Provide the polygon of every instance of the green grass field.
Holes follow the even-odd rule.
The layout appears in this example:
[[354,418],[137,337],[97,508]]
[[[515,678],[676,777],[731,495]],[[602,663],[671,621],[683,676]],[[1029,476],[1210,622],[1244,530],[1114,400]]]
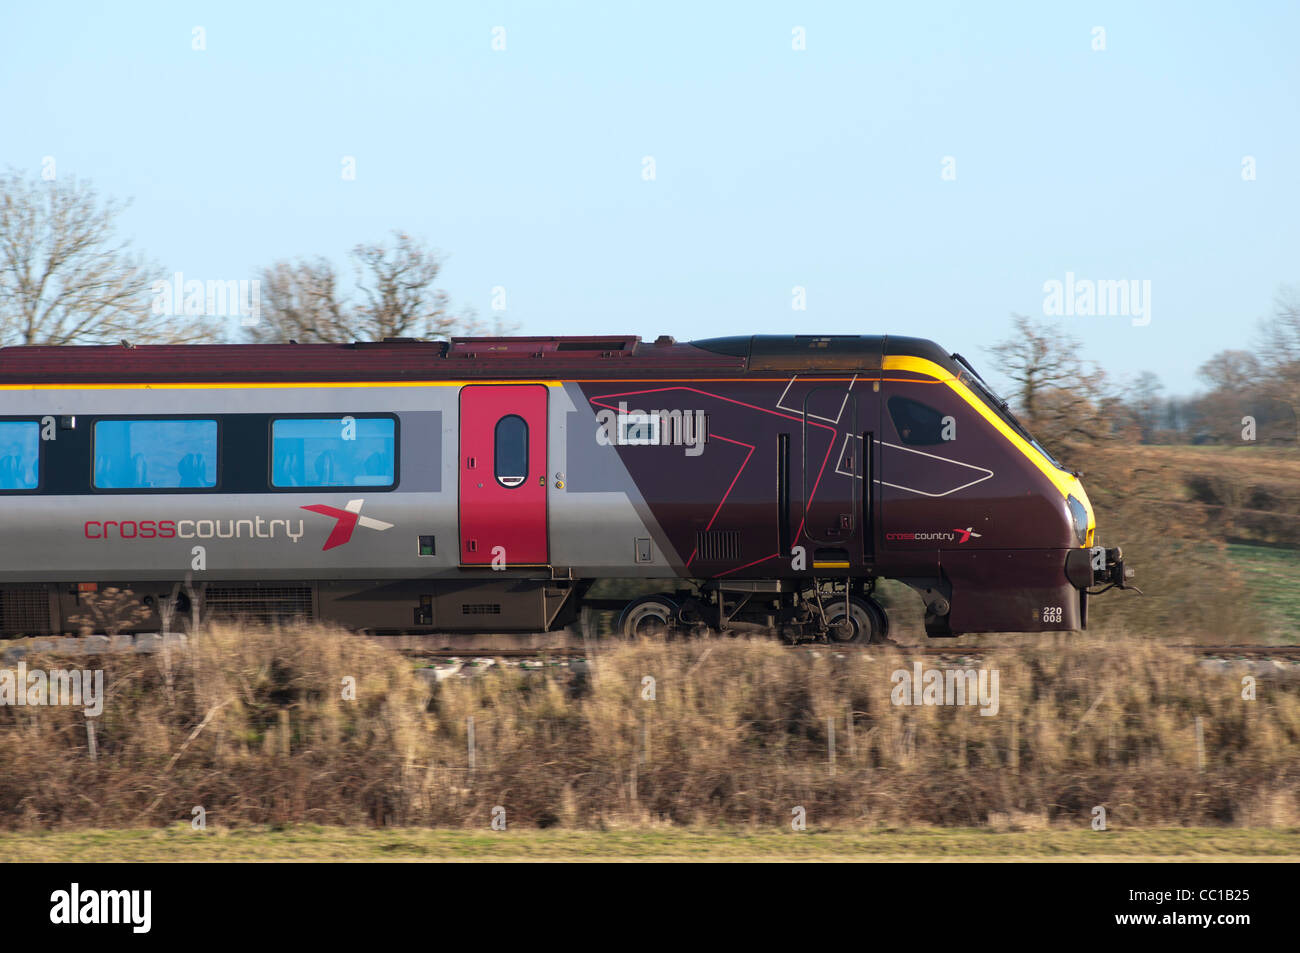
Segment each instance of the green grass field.
[[529,830],[497,832],[460,830],[330,828],[307,826],[276,830],[255,829],[196,831],[180,826],[168,829],[0,834],[0,851],[8,860],[101,862],[462,861],[652,861],[1050,861],[1300,861],[1300,830],[1190,828],[1095,832],[1087,829],[1006,832],[921,829],[870,832],[829,830],[771,832],[636,829],[615,831]]
[[1281,644],[1300,642],[1300,551],[1282,548],[1242,544],[1228,544],[1229,558],[1242,573],[1253,596],[1261,607],[1272,630],[1268,641]]

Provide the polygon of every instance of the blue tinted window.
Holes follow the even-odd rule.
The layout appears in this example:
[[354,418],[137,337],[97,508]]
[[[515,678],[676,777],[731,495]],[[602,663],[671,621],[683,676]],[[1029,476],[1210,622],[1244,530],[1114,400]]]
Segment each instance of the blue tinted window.
[[391,418],[287,418],[274,420],[272,426],[272,484],[277,487],[312,486],[392,486],[395,482],[395,421]]
[[105,489],[168,488],[215,487],[217,458],[217,425],[215,420],[112,420],[96,422],[94,428],[94,486]]
[[2,421],[0,425],[0,490],[12,490],[35,489],[39,480],[39,424],[34,421]]

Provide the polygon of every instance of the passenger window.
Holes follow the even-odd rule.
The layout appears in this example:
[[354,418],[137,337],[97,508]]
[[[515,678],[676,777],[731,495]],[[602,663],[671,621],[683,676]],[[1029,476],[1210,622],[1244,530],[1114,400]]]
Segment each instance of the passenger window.
[[0,425],[0,490],[27,490],[36,488],[39,482],[39,424],[34,421],[2,421]]
[[94,424],[94,487],[102,489],[186,488],[210,488],[216,485],[217,439],[217,424],[215,420],[100,420]]
[[904,444],[915,445],[931,445],[943,443],[943,414],[934,408],[914,400],[898,395],[888,398],[887,407],[899,436]]
[[513,488],[523,484],[528,474],[528,428],[526,422],[517,415],[508,415],[499,420],[495,430],[495,477],[502,486]]
[[389,487],[395,484],[395,421],[391,418],[354,418],[349,416],[326,418],[283,418],[272,421],[272,485],[276,487],[369,486]]

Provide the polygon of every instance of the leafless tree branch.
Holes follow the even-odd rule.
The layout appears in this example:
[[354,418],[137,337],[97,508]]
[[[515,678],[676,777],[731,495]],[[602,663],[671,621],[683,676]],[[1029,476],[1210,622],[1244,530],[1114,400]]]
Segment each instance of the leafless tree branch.
[[48,345],[115,342],[121,338],[157,343],[210,340],[215,329],[197,321],[154,312],[151,288],[160,270],[130,249],[129,242],[115,236],[116,219],[125,206],[113,200],[101,201],[92,186],[75,181],[30,181],[13,171],[0,176],[0,341],[5,344]]
[[447,294],[435,287],[443,264],[438,254],[404,232],[395,231],[391,242],[355,245],[350,255],[355,275],[356,301],[340,291],[335,268],[325,259],[276,262],[262,272],[263,319],[247,331],[250,340],[258,342],[325,342],[378,341],[388,337],[411,337],[428,340],[484,332],[472,311],[452,313]]

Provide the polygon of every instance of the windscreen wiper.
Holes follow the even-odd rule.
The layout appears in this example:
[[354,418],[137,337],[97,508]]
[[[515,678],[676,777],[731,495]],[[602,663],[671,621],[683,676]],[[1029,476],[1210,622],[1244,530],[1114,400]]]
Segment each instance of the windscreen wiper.
[[987,394],[995,400],[1001,409],[1009,411],[1009,405],[1007,400],[999,396],[974,368],[963,356],[958,353],[954,352],[950,356],[968,370],[973,377],[982,387]]
[[966,359],[954,351],[950,356],[968,371],[987,396],[991,398],[998,408],[1005,415],[1005,419],[1013,426],[1020,435],[1030,441],[1057,468],[1077,476],[1083,475],[1065,466],[1043,447],[1011,410],[1007,400],[999,396]]

